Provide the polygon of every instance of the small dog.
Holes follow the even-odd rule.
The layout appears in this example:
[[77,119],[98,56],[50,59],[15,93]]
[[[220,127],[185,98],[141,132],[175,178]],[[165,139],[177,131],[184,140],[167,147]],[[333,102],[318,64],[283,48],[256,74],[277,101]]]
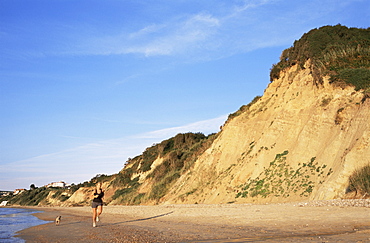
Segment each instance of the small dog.
[[56,226],[60,225],[61,220],[62,216],[57,216],[55,220],[55,224]]

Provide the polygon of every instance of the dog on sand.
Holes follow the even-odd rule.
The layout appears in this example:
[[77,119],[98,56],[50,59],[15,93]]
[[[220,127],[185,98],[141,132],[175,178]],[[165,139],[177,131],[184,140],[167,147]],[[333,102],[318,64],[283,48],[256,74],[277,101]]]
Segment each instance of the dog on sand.
[[56,226],[60,225],[61,220],[62,216],[57,216],[55,220],[55,224]]

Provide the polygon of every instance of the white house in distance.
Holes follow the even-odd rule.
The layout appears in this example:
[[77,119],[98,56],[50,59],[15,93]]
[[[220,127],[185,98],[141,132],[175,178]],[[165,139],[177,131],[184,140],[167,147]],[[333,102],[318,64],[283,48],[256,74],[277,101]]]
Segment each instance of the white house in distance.
[[13,195],[16,195],[25,191],[27,190],[25,189],[16,189],[13,191]]
[[0,206],[6,206],[8,202],[9,201],[2,201],[0,204]]
[[65,182],[61,181],[59,182],[54,182],[50,183],[44,187],[58,187],[63,188],[67,187],[67,184]]

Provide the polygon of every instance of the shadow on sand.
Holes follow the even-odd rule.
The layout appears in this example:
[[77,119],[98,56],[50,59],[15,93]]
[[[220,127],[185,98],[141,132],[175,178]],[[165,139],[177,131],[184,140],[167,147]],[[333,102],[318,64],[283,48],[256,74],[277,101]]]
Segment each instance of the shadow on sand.
[[171,211],[171,212],[166,213],[154,216],[151,217],[138,219],[130,220],[119,222],[113,223],[108,225],[117,225],[125,223],[128,223],[142,221],[149,220],[161,217],[165,217],[164,216],[172,214],[175,211]]

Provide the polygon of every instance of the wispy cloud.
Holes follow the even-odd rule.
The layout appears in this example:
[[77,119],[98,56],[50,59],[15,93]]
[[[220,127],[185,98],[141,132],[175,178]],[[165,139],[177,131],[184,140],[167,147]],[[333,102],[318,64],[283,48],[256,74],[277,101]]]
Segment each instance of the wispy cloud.
[[[294,32],[294,29],[285,27],[287,23],[282,23],[279,19],[282,13],[274,12],[275,16],[270,16],[270,11],[264,11],[265,7],[270,8],[277,4],[278,0],[261,0],[259,1],[243,1],[237,5],[227,5],[226,9],[220,13],[211,9],[207,9],[196,14],[173,17],[169,19],[164,18],[161,23],[152,23],[136,31],[129,33],[118,33],[115,35],[90,38],[90,40],[85,41],[83,46],[87,48],[82,51],[92,55],[116,55],[133,54],[142,55],[146,57],[161,56],[166,56],[189,57],[198,59],[202,56],[204,59],[213,58],[218,58],[231,55],[237,52],[245,52],[268,46],[273,46],[280,45],[287,42],[291,42],[290,36],[286,38],[281,38],[276,30],[277,28],[290,30]],[[293,14],[289,12],[284,12],[285,17]],[[287,36],[283,30],[281,35]]]
[[63,180],[69,183],[79,183],[90,179],[97,174],[111,174],[118,173],[122,168],[124,163],[129,157],[133,157],[142,153],[145,149],[153,144],[169,138],[179,133],[194,132],[202,132],[206,134],[217,132],[219,128],[226,120],[226,116],[222,116],[217,118],[193,123],[182,126],[164,129],[135,135],[126,137],[85,144],[85,145],[55,153],[42,155],[24,160],[14,162],[3,165],[0,165],[0,181],[1,189],[14,189],[20,187],[26,187],[31,184],[41,186],[51,182]]
[[[265,47],[290,44],[296,38],[313,27],[319,27],[326,24],[338,24],[329,21],[339,21],[343,11],[349,6],[366,0],[344,0],[339,2],[331,0],[315,0],[302,2],[277,0],[240,0],[228,2],[216,1],[211,4],[204,4],[196,11],[175,11],[171,14],[153,18],[149,18],[152,22],[141,22],[135,23],[136,30],[118,24],[109,26],[109,31],[106,30],[107,24],[102,25],[96,24],[92,25],[81,23],[75,25],[58,23],[41,23],[42,28],[37,26],[31,30],[26,30],[31,39],[35,30],[41,33],[52,32],[52,39],[46,35],[37,35],[47,46],[38,46],[39,40],[32,40],[35,44],[30,49],[18,51],[18,55],[35,56],[62,55],[128,55],[132,54],[147,57],[155,57],[159,56],[198,59],[202,57],[206,59],[229,56],[239,52],[246,52]],[[19,34],[11,32],[14,36],[3,30],[0,32],[0,36],[7,36],[5,44]],[[144,8],[161,7],[162,2],[139,5]],[[142,12],[151,14],[153,12],[146,9]]]
[[245,0],[239,5],[235,5],[233,8],[233,10],[230,16],[234,16],[239,13],[241,13],[247,10],[253,9],[264,5],[266,4],[270,4],[278,1],[274,0],[261,0],[257,1],[249,0]]
[[205,41],[207,41],[217,28],[219,24],[219,20],[211,15],[204,13],[197,14],[174,20],[168,20],[161,24],[150,24],[135,32],[129,33],[119,33],[118,35],[101,37],[88,41],[90,49],[85,50],[91,54],[111,55],[130,54],[139,54],[147,57],[154,56],[168,56],[178,54],[182,54]]

